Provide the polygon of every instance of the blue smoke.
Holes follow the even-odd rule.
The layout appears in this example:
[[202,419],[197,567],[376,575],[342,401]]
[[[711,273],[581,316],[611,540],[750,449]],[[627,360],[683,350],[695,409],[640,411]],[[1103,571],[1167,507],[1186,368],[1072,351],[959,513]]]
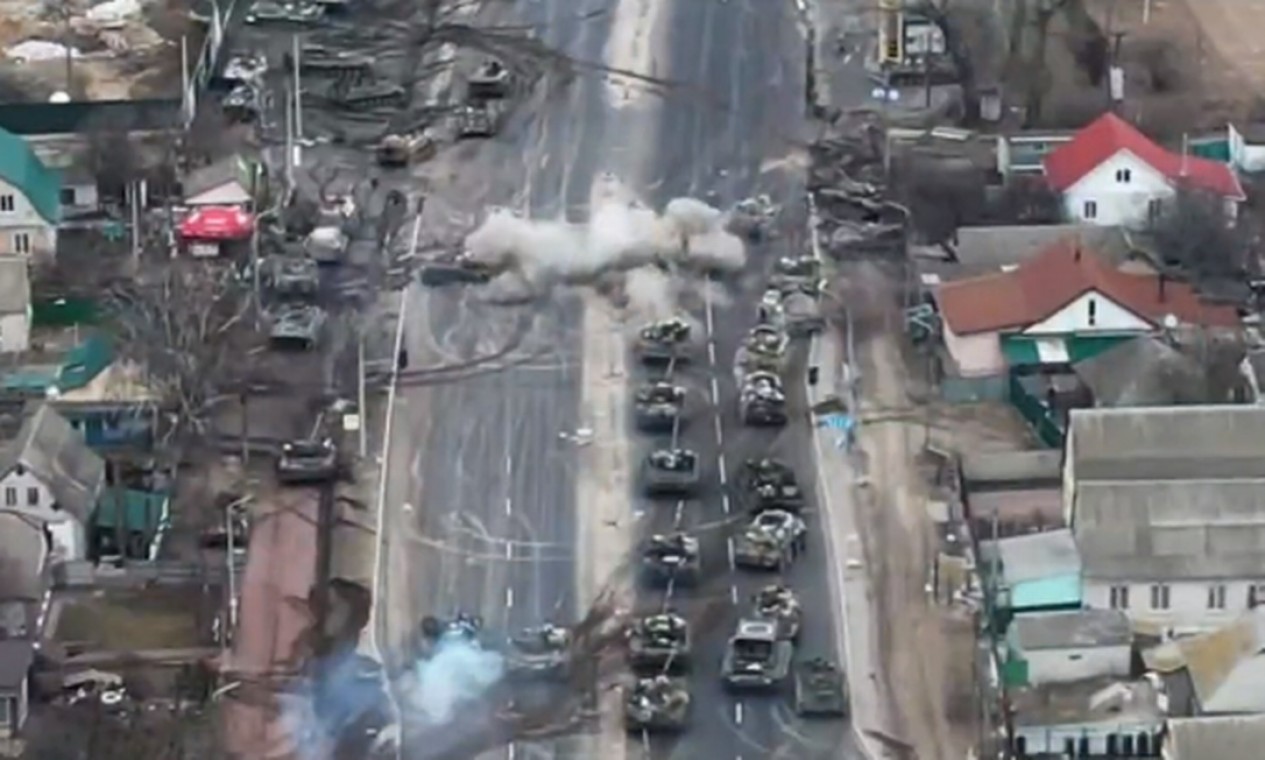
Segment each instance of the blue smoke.
[[371,659],[357,654],[352,648],[348,647],[312,663],[308,673],[301,677],[289,693],[279,699],[282,710],[282,718],[294,742],[298,756],[304,760],[324,760],[346,731],[370,716],[383,714],[387,708],[386,696],[383,690],[384,683],[380,665]]
[[435,726],[450,723],[460,708],[476,701],[501,679],[505,668],[503,657],[498,653],[486,650],[477,644],[458,635],[448,635],[438,641],[429,659],[419,660],[414,666],[415,685],[407,695],[409,703],[405,708],[416,708],[418,715],[426,725]]

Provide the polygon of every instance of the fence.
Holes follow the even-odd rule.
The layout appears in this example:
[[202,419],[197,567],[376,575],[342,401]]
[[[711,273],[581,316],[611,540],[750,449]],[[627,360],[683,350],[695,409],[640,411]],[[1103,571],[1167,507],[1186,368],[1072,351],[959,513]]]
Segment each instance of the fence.
[[1057,420],[1057,415],[1043,402],[1024,388],[1017,374],[1011,373],[1009,377],[1009,389],[1010,401],[1028,423],[1032,426],[1041,442],[1052,448],[1061,448],[1064,440],[1064,432]]
[[[141,563],[127,563],[120,567],[101,565],[86,561],[65,562],[54,568],[53,579],[58,588],[76,589],[108,587],[113,588],[128,588],[155,585],[168,585],[175,586],[201,584],[219,585],[227,583],[227,563],[220,561],[203,563],[165,561]],[[236,572],[240,573],[244,567],[244,555],[235,559]]]

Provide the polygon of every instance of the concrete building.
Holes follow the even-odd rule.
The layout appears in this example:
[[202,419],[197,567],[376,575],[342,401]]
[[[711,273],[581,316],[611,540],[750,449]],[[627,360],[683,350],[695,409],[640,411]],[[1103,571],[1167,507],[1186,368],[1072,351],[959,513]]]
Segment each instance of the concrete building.
[[1032,686],[1074,682],[1097,677],[1128,678],[1131,669],[1132,635],[1127,616],[1118,611],[1090,609],[1043,613],[1017,614],[1009,632],[1011,663],[1021,664],[1026,683]]
[[1016,690],[1011,699],[1012,717],[1010,748],[1016,757],[1040,757],[1147,756],[1160,746],[1165,718],[1165,699],[1161,690],[1151,681],[1124,682],[1108,677],[1068,683],[1054,683]]

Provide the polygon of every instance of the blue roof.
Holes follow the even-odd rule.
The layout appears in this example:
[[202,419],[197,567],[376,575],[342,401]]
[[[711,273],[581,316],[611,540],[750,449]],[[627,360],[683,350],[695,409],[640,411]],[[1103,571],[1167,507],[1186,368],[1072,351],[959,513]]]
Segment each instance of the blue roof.
[[55,224],[60,220],[60,178],[58,173],[45,167],[25,140],[4,129],[0,129],[0,177],[24,195],[39,215],[48,223]]
[[1010,589],[1010,608],[1015,611],[1061,607],[1080,606],[1082,601],[1082,585],[1079,573],[1059,575],[1025,581],[1015,582]]

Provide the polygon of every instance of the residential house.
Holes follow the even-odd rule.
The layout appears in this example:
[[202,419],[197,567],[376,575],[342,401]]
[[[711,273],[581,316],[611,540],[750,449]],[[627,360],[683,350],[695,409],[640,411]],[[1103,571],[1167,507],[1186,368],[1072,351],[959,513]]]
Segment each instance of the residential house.
[[1265,170],[1265,125],[1253,123],[1244,125],[1227,124],[1226,128],[1209,135],[1194,138],[1189,141],[1190,152],[1201,157],[1227,163],[1241,173],[1252,174]]
[[1128,682],[1107,676],[1069,683],[1051,683],[1012,690],[1010,702],[1010,752],[1017,757],[1120,757],[1149,756],[1160,746],[1165,718],[1164,695],[1154,682],[1147,680]]
[[1099,354],[1075,363],[1073,370],[1091,394],[1093,405],[1100,407],[1145,406],[1170,406],[1196,404],[1245,403],[1253,398],[1252,386],[1243,370],[1244,350],[1237,340],[1216,340],[1196,333],[1191,335],[1142,336],[1125,341]]
[[911,249],[922,281],[926,287],[970,277],[1007,271],[1029,260],[1060,241],[1073,240],[1113,265],[1144,273],[1154,271],[1146,241],[1139,235],[1121,227],[1080,224],[1060,224],[1056,225],[1019,225],[964,227],[958,228],[950,239],[937,246],[924,246]]
[[1080,610],[1082,600],[1081,577],[1081,563],[1071,530],[1063,529],[1006,538],[980,543],[980,573],[994,615],[995,631],[1005,631],[1011,620],[1028,613]]
[[256,165],[239,156],[234,155],[219,160],[190,172],[182,181],[185,205],[193,207],[202,206],[239,206],[249,210],[254,201],[254,175],[258,170]]
[[1143,664],[1163,678],[1170,698],[1170,714],[1176,716],[1207,716],[1265,712],[1265,690],[1260,687],[1265,681],[1265,608],[1257,608],[1221,628],[1198,635],[1166,642],[1143,653]]
[[46,524],[52,536],[54,555],[61,560],[82,559],[86,553],[86,531],[105,483],[105,466],[103,460],[87,446],[80,434],[48,404],[42,404],[25,422],[17,438],[9,444],[0,461],[0,510],[23,515]]
[[1030,176],[1044,174],[1044,159],[1055,150],[1073,140],[1075,131],[1065,130],[1026,130],[997,137],[996,151],[998,172],[1006,180],[1016,176]]
[[30,330],[32,318],[31,291],[29,276],[29,261],[26,257],[15,255],[0,255],[0,353],[14,353],[26,351],[29,346]]
[[962,503],[973,536],[980,541],[1008,537],[1064,527],[1061,485],[1061,450],[1047,449],[1001,452],[976,452],[963,455],[961,461]]
[[59,197],[60,181],[55,172],[47,169],[23,139],[0,128],[0,254],[12,254],[41,258],[51,257],[56,249],[57,226],[61,217]]
[[1068,220],[1097,224],[1145,227],[1159,217],[1165,203],[1183,186],[1211,193],[1223,200],[1227,218],[1234,218],[1246,195],[1238,178],[1228,164],[1195,156],[1175,153],[1155,143],[1114,113],[1106,113],[1076,133],[1075,137],[1046,156],[1043,161],[1046,177],[1052,188],[1062,194],[1065,215]]
[[1168,721],[1161,755],[1164,760],[1258,760],[1265,752],[1265,715],[1239,715],[1207,718],[1173,718]]
[[1120,611],[1084,609],[1058,612],[1018,614],[1011,625],[1008,634],[1009,656],[1007,666],[1017,671],[1014,677],[1029,686],[1077,682],[1098,677],[1126,678],[1130,676],[1132,664],[1132,633],[1127,616]]
[[18,736],[27,718],[29,710],[29,676],[34,660],[35,649],[32,641],[22,640],[0,640],[0,739],[8,739]]
[[1157,635],[1199,631],[1221,625],[1265,601],[1265,408],[1253,405],[1073,409],[1066,444],[1063,487],[1065,511],[1081,556],[1084,604],[1091,608],[1125,610],[1138,630]]

